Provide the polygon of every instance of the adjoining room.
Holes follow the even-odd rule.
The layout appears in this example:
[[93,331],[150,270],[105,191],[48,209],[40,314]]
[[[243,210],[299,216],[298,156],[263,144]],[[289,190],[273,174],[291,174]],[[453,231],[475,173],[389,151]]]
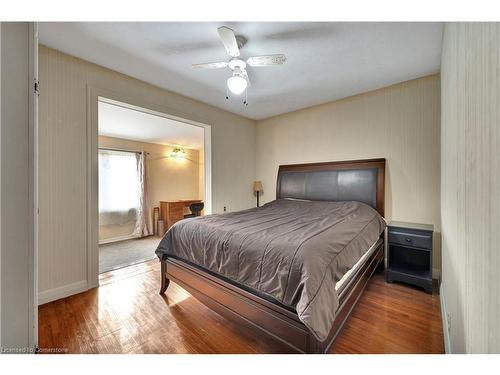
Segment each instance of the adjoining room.
[[132,106],[100,97],[98,105],[99,144],[98,157],[99,179],[99,274],[150,260],[155,257],[155,251],[165,231],[176,222],[185,218],[199,216],[204,213],[204,128],[174,120],[141,108]]

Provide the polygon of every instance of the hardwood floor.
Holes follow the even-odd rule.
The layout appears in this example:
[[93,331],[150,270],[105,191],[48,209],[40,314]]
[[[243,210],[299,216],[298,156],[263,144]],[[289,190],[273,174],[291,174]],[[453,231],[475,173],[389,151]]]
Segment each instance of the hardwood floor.
[[[165,296],[159,296],[159,263],[155,260],[100,275],[100,288],[43,305],[39,307],[39,344],[42,352],[95,353],[288,353],[287,348],[278,341],[258,335],[221,317],[197,301],[172,281]],[[383,274],[376,274],[371,280],[330,352],[335,353],[444,353],[444,347],[438,294],[429,295],[417,289],[402,285],[385,283]]]

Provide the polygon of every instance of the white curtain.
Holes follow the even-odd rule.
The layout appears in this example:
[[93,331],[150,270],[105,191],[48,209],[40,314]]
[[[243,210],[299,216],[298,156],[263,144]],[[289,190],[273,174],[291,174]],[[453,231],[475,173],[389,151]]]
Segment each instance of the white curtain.
[[134,234],[140,237],[147,236],[153,234],[153,230],[151,210],[149,205],[148,188],[147,158],[146,152],[136,154],[137,173],[139,181],[139,204],[137,214],[137,219]]
[[99,150],[99,225],[123,225],[132,221],[134,222],[134,230],[130,235],[141,237],[152,234],[152,221],[148,202],[147,189],[147,179],[146,158],[145,153],[139,153],[122,151],[106,150]]

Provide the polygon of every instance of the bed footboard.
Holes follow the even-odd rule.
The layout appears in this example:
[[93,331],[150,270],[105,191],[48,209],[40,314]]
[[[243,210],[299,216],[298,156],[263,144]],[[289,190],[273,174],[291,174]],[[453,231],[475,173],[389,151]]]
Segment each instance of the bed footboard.
[[335,321],[328,337],[324,342],[319,342],[299,319],[297,314],[212,275],[177,259],[171,258],[161,262],[161,284],[160,295],[165,292],[171,280],[186,290],[195,298],[222,316],[252,328],[260,334],[264,333],[284,343],[289,347],[291,352],[324,354],[328,351],[357,302],[369,279],[384,259],[384,244],[381,238],[376,250],[345,289],[339,300],[340,304]]

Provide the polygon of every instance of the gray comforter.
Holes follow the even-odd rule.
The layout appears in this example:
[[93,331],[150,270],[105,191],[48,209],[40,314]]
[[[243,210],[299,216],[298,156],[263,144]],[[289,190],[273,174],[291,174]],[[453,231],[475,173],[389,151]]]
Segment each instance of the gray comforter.
[[261,207],[230,213],[213,215],[183,220],[172,226],[160,243],[156,253],[162,260],[170,256],[185,260],[253,289],[295,309],[300,319],[321,342],[325,340],[332,326],[338,306],[338,298],[335,288],[336,283],[351,268],[377,239],[385,227],[385,221],[374,209],[365,204],[357,202],[315,202],[284,200],[276,200]]

